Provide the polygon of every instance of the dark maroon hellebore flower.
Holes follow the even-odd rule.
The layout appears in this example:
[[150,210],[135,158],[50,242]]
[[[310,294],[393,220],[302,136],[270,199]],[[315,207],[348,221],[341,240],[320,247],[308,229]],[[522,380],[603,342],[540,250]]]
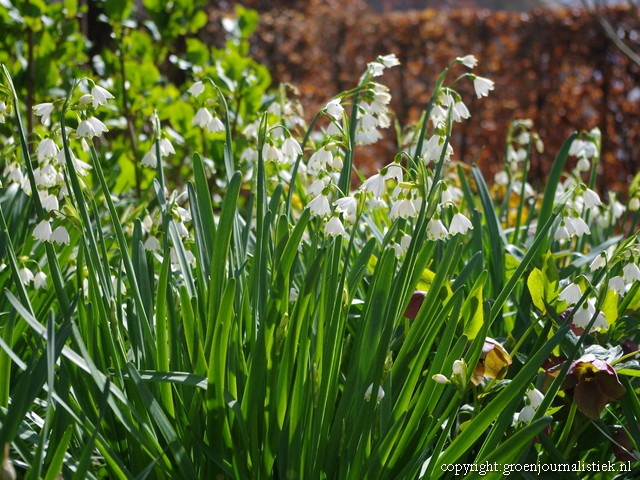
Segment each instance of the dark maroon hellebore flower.
[[615,369],[608,363],[597,358],[592,354],[586,354],[573,362],[570,367],[566,378],[563,384],[563,389],[573,389],[573,397],[579,410],[586,416],[594,420],[598,420],[602,411],[609,401],[619,399],[626,391],[624,386],[620,383]]

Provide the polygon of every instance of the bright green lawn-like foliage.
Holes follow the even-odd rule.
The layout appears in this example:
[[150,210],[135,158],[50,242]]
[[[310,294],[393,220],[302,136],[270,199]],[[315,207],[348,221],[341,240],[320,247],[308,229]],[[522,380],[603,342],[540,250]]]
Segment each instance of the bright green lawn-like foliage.
[[[393,120],[387,108],[391,93],[377,81],[387,68],[402,68],[393,54],[374,59],[353,89],[329,101],[308,126],[284,88],[269,98],[246,89],[248,110],[231,101],[222,69],[204,70],[179,98],[192,112],[187,122],[149,113],[149,149],[137,158],[151,180],[148,195],[114,194],[123,182],[108,172],[111,134],[105,120],[119,93],[85,78],[74,82],[66,94],[34,109],[47,126],[28,133],[23,121],[24,107],[6,67],[0,78],[0,114],[9,132],[0,195],[0,288],[0,438],[5,476],[84,478],[454,478],[448,464],[546,464],[635,461],[640,433],[637,388],[639,249],[637,240],[638,182],[632,184],[624,206],[613,195],[606,203],[593,191],[600,146],[599,131],[572,134],[558,154],[542,193],[535,192],[526,181],[532,150],[543,146],[527,121],[516,121],[509,133],[504,168],[490,189],[478,168],[460,164],[448,142],[455,127],[470,114],[455,89],[458,82],[472,82],[478,98],[490,94],[494,83],[475,74],[477,60],[471,55],[457,59],[441,74],[419,125],[398,127],[399,152],[390,164],[366,179],[359,172],[356,145],[374,143]],[[172,192],[165,171],[176,152],[169,125],[180,125],[181,150],[193,153],[184,167],[184,187]],[[579,158],[575,170],[564,172],[568,156]],[[609,478],[581,472],[567,478]]]

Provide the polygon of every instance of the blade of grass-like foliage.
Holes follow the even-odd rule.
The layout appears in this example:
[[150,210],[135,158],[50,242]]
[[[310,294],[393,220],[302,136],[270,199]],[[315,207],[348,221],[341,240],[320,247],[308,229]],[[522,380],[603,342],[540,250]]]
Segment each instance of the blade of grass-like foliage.
[[[572,143],[577,136],[577,132],[573,132],[564,142],[553,163],[549,174],[546,180],[546,184],[542,204],[539,211],[535,236],[538,237],[542,235],[542,231],[547,221],[551,218],[554,208],[556,192],[569,152]],[[547,250],[548,242],[545,241],[541,250],[543,252]]]
[[156,428],[157,428],[167,443],[168,447],[171,451],[181,473],[187,478],[198,478],[196,471],[187,454],[179,440],[174,428],[157,401],[146,387],[134,366],[130,362],[127,366],[130,377],[149,412]]
[[[156,355],[155,364],[157,369],[162,372],[166,372],[170,370],[170,361],[168,344],[167,307],[167,296],[171,295],[168,279],[170,272],[170,256],[168,251],[165,252],[161,268],[157,283],[157,287],[155,313],[155,324]],[[175,419],[175,408],[172,394],[171,387],[168,383],[164,383],[159,386],[164,408],[171,417]]]
[[67,339],[70,329],[68,324],[60,328],[55,338],[55,346],[51,354],[47,355],[41,355],[39,359],[34,359],[27,374],[21,376],[11,395],[12,401],[8,409],[7,415],[5,420],[0,428],[0,446],[13,441],[18,431],[19,426],[35,399],[42,389],[47,380],[48,374],[48,357],[50,356],[57,360]]
[[491,197],[483,176],[479,168],[475,164],[472,168],[474,178],[483,208],[487,225],[491,255],[487,260],[488,268],[492,275],[493,292],[498,292],[502,290],[503,282],[505,277],[504,258],[504,248],[508,242],[503,232],[496,214]]
[[242,178],[241,174],[238,170],[231,178],[226,192],[222,204],[216,237],[216,243],[213,253],[211,267],[211,274],[212,280],[210,288],[212,289],[212,297],[214,304],[210,306],[214,311],[218,310],[219,305],[218,303],[222,297],[225,286],[225,276],[229,272],[227,262],[229,254],[234,222],[236,217],[237,204]]
[[[54,348],[55,344],[55,324],[53,312],[49,313],[47,322],[46,343],[46,383],[48,387],[47,392],[47,401],[45,420],[39,436],[40,441],[37,446],[34,456],[31,463],[32,468],[28,473],[26,478],[40,478],[43,465],[43,456],[45,452],[45,445],[49,440],[51,419],[53,412],[52,395],[54,391],[54,386],[55,378],[54,373],[57,356]],[[66,451],[66,444],[62,454]]]
[[60,478],[64,460],[67,449],[71,441],[74,431],[72,426],[67,427],[61,440],[55,447],[55,452],[49,464],[47,472],[43,480],[55,480]]

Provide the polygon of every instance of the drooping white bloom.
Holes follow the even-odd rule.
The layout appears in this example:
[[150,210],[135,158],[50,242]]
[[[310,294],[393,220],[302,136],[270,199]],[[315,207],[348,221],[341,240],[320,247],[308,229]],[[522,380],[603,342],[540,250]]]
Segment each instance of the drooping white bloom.
[[48,123],[50,119],[50,116],[54,109],[53,103],[42,103],[34,106],[34,115],[41,117],[42,123]]
[[202,81],[197,81],[193,83],[193,85],[188,89],[188,93],[189,93],[196,98],[204,92],[205,86]]
[[39,195],[41,198],[42,207],[49,212],[59,209],[59,204],[58,200],[56,196],[45,191],[38,191]]
[[165,137],[161,139],[159,143],[160,145],[160,156],[165,157],[171,154],[175,154],[175,150],[172,144],[169,139]]
[[579,302],[580,298],[582,297],[582,293],[580,287],[576,284],[572,282],[562,290],[562,291],[559,295],[559,299],[565,302],[569,305],[573,305]]
[[356,220],[357,204],[357,199],[352,196],[347,196],[339,199],[333,204],[336,206],[336,211],[344,214],[347,222],[352,223]]
[[453,121],[459,122],[463,119],[467,119],[471,117],[469,110],[463,102],[459,101],[453,105],[452,116]]
[[626,209],[625,206],[618,201],[613,199],[612,204],[612,215],[615,220],[617,220],[621,218],[624,213]]
[[212,117],[212,118],[207,125],[207,130],[212,133],[215,133],[224,131],[225,129],[224,123],[216,116],[217,117]]
[[384,64],[383,64],[376,61],[368,63],[368,67],[371,71],[371,75],[374,77],[377,77],[382,75],[385,68]]
[[527,390],[526,395],[528,397],[529,401],[531,407],[537,410],[540,405],[544,399],[544,395],[540,391],[535,388],[530,388],[532,389]]
[[32,281],[34,280],[34,274],[27,268],[23,268],[18,271],[18,275],[23,285],[27,285],[28,284]]
[[42,220],[35,228],[33,232],[33,237],[38,240],[43,241],[49,241],[52,234],[51,226],[48,220]]
[[[592,299],[588,299],[581,307],[575,307],[577,310],[573,318],[573,324],[579,328],[585,328],[589,323],[596,312],[594,304]],[[608,328],[603,312],[598,312],[597,317],[591,331],[595,331]]]
[[411,199],[404,198],[396,201],[393,205],[390,212],[390,218],[394,220],[399,217],[405,219],[414,217],[417,215],[417,211],[413,202]]
[[607,261],[606,254],[602,253],[594,258],[594,259],[590,265],[590,269],[592,272],[599,269],[599,268],[603,268],[606,264]]
[[290,158],[294,158],[302,154],[302,150],[299,144],[293,137],[289,137],[283,142],[282,147],[282,152],[285,156]]
[[[77,128],[76,133],[80,138],[87,139],[91,139],[96,136],[99,136],[103,131],[107,131],[106,126],[101,122],[93,117],[81,121]],[[92,119],[99,123],[91,121]],[[98,130],[95,128],[98,127]]]
[[471,69],[477,66],[478,62],[475,56],[470,54],[463,57],[458,57],[457,56],[456,61],[462,64],[466,67]]
[[589,234],[591,233],[589,228],[585,221],[581,217],[577,216],[575,217],[571,217],[571,228],[567,227],[570,233],[580,237],[585,234]]
[[191,220],[191,213],[186,208],[180,207],[176,207],[176,211],[182,222],[190,222]]
[[568,229],[566,225],[567,225],[567,220],[563,219],[560,225],[556,231],[554,235],[554,239],[560,241],[565,240],[570,238],[570,234]]
[[206,128],[209,124],[212,121],[213,117],[209,111],[205,108],[200,108],[197,112],[192,121],[192,126],[197,126],[201,128]]
[[312,216],[324,216],[330,214],[331,210],[327,196],[323,194],[320,194],[309,202],[306,207],[310,210]]
[[84,94],[86,95],[82,95],[79,99],[79,103],[82,105],[89,105],[93,100],[93,96],[90,94]]
[[4,123],[5,121],[6,108],[6,104],[4,101],[0,101],[0,123]]
[[427,238],[434,241],[437,240],[442,240],[448,237],[449,233],[444,225],[441,220],[432,218],[429,222],[427,226]]
[[345,236],[345,229],[340,220],[337,216],[333,216],[327,223],[325,226],[324,231],[325,234],[335,237],[338,236]]
[[[365,393],[365,399],[367,402],[370,401],[372,395],[373,385],[372,383],[367,389]],[[384,398],[385,394],[385,393],[381,386],[379,386],[377,395],[376,399],[378,403]]]
[[619,295],[623,295],[626,291],[626,286],[623,277],[619,276],[615,276],[609,279],[608,285],[608,289],[613,291]]
[[154,152],[154,148],[152,147],[143,157],[141,161],[141,164],[146,167],[153,168],[155,169],[157,166],[157,158]]
[[110,99],[116,98],[112,94],[105,89],[97,85],[95,85],[91,90],[91,94],[93,97],[93,107],[96,108],[100,105],[104,104]]
[[49,238],[51,242],[61,244],[70,244],[70,238],[68,232],[64,226],[58,226],[52,233]]
[[469,219],[459,212],[454,214],[449,228],[449,232],[451,235],[462,234],[466,233],[468,230],[473,229],[473,226]]
[[624,266],[623,271],[623,275],[622,277],[627,284],[634,281],[640,280],[640,269],[635,263],[631,262]]
[[281,150],[274,146],[268,143],[263,144],[262,155],[265,161],[278,163],[282,162],[283,156]]
[[591,189],[587,188],[586,189],[583,196],[585,207],[589,209],[601,205],[601,201],[599,195]]
[[342,119],[342,116],[344,112],[344,109],[341,104],[339,99],[333,99],[325,105],[326,112],[330,115],[335,119],[338,120]]
[[156,236],[151,236],[145,241],[144,246],[144,248],[149,251],[157,251],[161,249],[161,246],[159,241]]
[[400,62],[396,55],[392,53],[393,54],[389,54],[382,56],[378,56],[378,61],[383,64],[386,68],[392,68],[392,67],[400,65]]
[[39,271],[34,277],[33,281],[35,289],[40,289],[46,287],[46,281],[47,277],[45,273],[41,271]]
[[379,174],[375,174],[370,177],[362,184],[361,188],[362,190],[371,192],[375,198],[380,198],[384,194],[385,188],[385,182],[384,177]]
[[53,140],[49,138],[44,138],[38,145],[36,152],[38,160],[41,163],[46,160],[56,158],[60,150]]
[[333,163],[333,156],[330,150],[327,147],[329,146],[324,146],[312,154],[309,160],[308,167],[311,173],[316,173],[320,171],[324,170]]
[[478,99],[488,95],[489,91],[494,90],[494,82],[486,78],[472,75],[473,83],[476,94]]
[[530,405],[526,405],[519,413],[517,417],[517,422],[520,423],[528,423],[533,419],[536,410]]
[[322,177],[315,180],[311,183],[307,189],[307,193],[312,197],[319,195],[324,189],[329,181],[326,177]]
[[384,172],[384,180],[392,179],[392,178],[396,180],[396,182],[401,183],[403,180],[403,170],[401,166],[397,164],[393,163],[383,169],[382,172]]
[[509,181],[509,177],[507,172],[503,170],[495,174],[494,180],[496,184],[501,185],[507,185]]

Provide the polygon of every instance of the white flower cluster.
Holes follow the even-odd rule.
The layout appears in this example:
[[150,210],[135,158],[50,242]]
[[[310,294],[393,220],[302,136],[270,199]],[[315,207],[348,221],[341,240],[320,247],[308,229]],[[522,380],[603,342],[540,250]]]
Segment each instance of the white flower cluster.
[[[7,165],[4,172],[10,183],[21,189],[28,195],[36,194],[45,215],[35,227],[33,231],[33,237],[40,242],[48,242],[60,244],[70,244],[70,236],[65,226],[65,217],[61,207],[68,193],[65,181],[65,171],[67,167],[65,153],[57,144],[55,138],[61,133],[54,128],[50,134],[38,143],[35,153],[35,161],[32,165],[36,192],[33,192],[33,184],[23,168],[16,162],[12,162]],[[97,108],[114,98],[106,89],[89,81],[90,92],[82,95],[73,107],[79,114],[78,125],[75,131],[75,137],[80,139],[83,150],[88,150],[87,141],[108,131],[107,127],[93,114]],[[25,267],[18,272],[23,284],[33,283],[36,289],[46,287],[46,274],[40,271],[34,275],[29,268]],[[45,125],[51,125],[51,116],[59,102],[38,104],[34,108],[34,112]],[[68,151],[73,168],[79,177],[87,176],[91,166],[74,155],[70,147]]]
[[527,391],[525,397],[526,401],[526,405],[520,412],[515,415],[515,421],[518,423],[523,423],[527,424],[530,423],[537,410],[540,406],[544,399],[544,395],[538,390],[534,387],[530,387]]
[[[335,182],[335,174],[342,169],[342,155],[341,146],[346,130],[346,117],[341,98],[335,98],[328,103],[323,110],[331,121],[325,139],[311,156],[305,170],[312,177],[306,191],[312,197],[306,206],[313,216],[328,219],[325,225],[325,234],[333,236],[346,235],[343,221],[354,223],[359,209],[388,208],[388,218],[392,221],[399,219],[408,220],[416,218],[423,207],[423,188],[415,181],[404,181],[405,169],[399,162],[389,164],[365,180],[356,192],[331,204],[329,196]],[[414,134],[404,136],[410,156],[421,161],[427,167],[443,159],[447,162],[453,154],[453,149],[447,139],[451,121],[459,122],[470,117],[469,111],[457,92],[447,87],[442,87],[438,93],[429,118],[434,128],[434,133],[424,141],[418,142],[418,129],[414,128]],[[391,98],[387,88],[373,82],[368,82],[369,87],[360,92],[360,101],[357,112],[356,144],[373,143],[381,137],[378,129],[390,126],[388,108]],[[462,234],[473,228],[471,221],[457,210],[456,203],[462,195],[460,190],[441,181],[439,186],[441,194],[438,200],[438,211],[427,225],[427,237],[431,240],[443,240],[453,235]],[[385,69],[399,64],[395,56],[389,55],[370,63],[367,73],[373,77],[380,75]],[[401,232],[397,242],[392,244],[398,256],[406,252],[412,237]],[[467,74],[473,79],[476,90],[484,96],[494,85],[489,80]],[[472,69],[478,62],[472,55],[455,60]],[[430,191],[432,179],[427,173],[426,186]],[[387,190],[388,181],[393,181],[393,190]],[[417,143],[422,143],[421,151],[416,155]],[[448,220],[448,227],[444,224],[443,219]]]

